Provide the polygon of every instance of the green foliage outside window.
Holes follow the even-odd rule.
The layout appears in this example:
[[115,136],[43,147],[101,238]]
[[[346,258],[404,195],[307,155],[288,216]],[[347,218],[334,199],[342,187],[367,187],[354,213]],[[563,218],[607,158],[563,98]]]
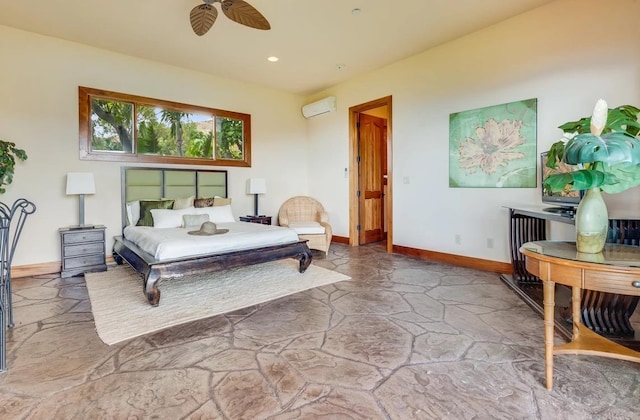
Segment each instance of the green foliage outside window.
[[[90,88],[80,88],[81,110],[81,153],[81,157],[89,159],[114,160],[130,160],[159,162],[163,159],[167,162],[241,166],[250,166],[250,159],[246,152],[249,139],[250,115],[173,103],[121,94],[99,91],[93,96]],[[87,92],[88,117],[87,134],[83,125],[83,91]],[[83,135],[86,143],[83,148]]]

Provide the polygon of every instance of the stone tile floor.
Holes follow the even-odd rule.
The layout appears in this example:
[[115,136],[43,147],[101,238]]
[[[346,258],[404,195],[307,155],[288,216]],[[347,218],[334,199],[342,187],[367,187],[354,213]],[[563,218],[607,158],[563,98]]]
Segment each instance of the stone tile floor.
[[544,388],[543,322],[493,274],[385,253],[380,245],[353,248],[336,243],[327,258],[315,254],[314,264],[348,274],[353,280],[315,289],[233,313],[198,321],[111,346],[102,343],[95,332],[83,276],[66,279],[51,275],[14,280],[15,328],[8,333],[9,371],[0,374],[0,419],[110,419],[148,418],[167,419],[390,419],[640,419],[640,364],[587,356],[555,356],[555,388],[550,392]]

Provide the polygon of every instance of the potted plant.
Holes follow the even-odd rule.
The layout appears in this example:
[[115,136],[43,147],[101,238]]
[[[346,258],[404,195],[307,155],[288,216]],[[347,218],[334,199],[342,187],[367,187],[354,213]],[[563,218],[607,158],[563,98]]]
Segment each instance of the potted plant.
[[592,116],[563,124],[559,128],[564,131],[566,138],[553,144],[548,153],[547,166],[554,169],[559,161],[577,167],[575,171],[552,175],[545,179],[543,187],[555,192],[569,187],[573,190],[587,190],[578,207],[576,218],[577,248],[579,252],[598,253],[603,249],[608,231],[608,214],[601,192],[618,193],[640,184],[640,124],[638,120],[640,109],[630,105],[625,105],[609,110],[605,101],[601,99],[596,102]]
[[5,186],[12,184],[16,160],[17,159],[24,161],[27,159],[27,155],[24,150],[16,148],[15,143],[2,140],[0,140],[0,195],[6,192]]

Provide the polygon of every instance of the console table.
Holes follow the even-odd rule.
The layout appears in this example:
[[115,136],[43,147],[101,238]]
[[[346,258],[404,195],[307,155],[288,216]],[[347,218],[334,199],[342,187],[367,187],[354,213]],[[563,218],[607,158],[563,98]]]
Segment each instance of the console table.
[[[640,353],[615,343],[589,330],[581,321],[581,290],[588,290],[640,297],[640,247],[611,244],[607,244],[602,253],[596,254],[577,253],[574,242],[548,241],[525,242],[519,250],[525,256],[526,268],[530,273],[542,280],[544,290],[545,364],[546,388],[551,391],[553,384],[553,354],[584,354],[608,357],[640,363]],[[555,289],[555,282],[572,288],[572,337],[569,343],[554,347]]]
[[[572,213],[558,213],[545,211],[542,206],[508,206],[509,214],[510,255],[513,268],[513,276],[502,275],[502,280],[510,287],[538,313],[543,315],[542,296],[543,291],[540,279],[526,270],[524,257],[520,250],[525,242],[547,240],[547,222],[551,221],[573,225],[575,221]],[[606,336],[628,346],[640,348],[640,342],[635,337],[635,332],[629,321],[640,300],[637,296],[624,296],[614,293],[607,293],[602,291],[584,290],[581,295],[582,323],[595,332]],[[611,212],[607,242],[630,245],[640,246],[640,220]],[[571,338],[571,324],[560,316],[556,317],[556,326],[561,334],[567,338]],[[571,294],[566,292],[566,307],[570,306]],[[566,313],[565,319],[570,317],[571,313]]]

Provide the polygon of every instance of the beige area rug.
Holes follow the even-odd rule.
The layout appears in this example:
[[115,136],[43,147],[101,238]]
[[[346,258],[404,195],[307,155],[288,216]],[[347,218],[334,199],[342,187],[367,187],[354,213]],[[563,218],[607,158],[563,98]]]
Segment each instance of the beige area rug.
[[180,324],[237,310],[313,288],[350,279],[348,276],[311,264],[304,273],[298,273],[298,261],[291,259],[193,276],[161,280],[159,284],[161,295],[159,307],[152,307],[147,301],[142,290],[142,277],[127,265],[111,267],[105,272],[84,274],[86,281],[97,332],[102,341],[110,345],[132,338]]

